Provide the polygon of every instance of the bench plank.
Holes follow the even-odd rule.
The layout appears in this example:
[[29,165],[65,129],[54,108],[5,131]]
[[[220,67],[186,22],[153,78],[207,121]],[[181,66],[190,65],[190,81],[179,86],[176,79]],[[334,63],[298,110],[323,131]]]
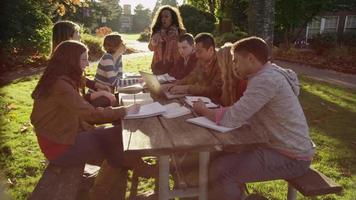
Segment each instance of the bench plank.
[[305,196],[312,196],[329,194],[341,192],[342,188],[342,187],[329,178],[323,174],[314,169],[309,168],[308,172],[302,176],[293,179],[287,180],[289,183],[301,193]]
[[46,168],[43,174],[36,187],[31,195],[30,200],[75,200],[77,195],[78,190],[81,184],[84,169],[84,165],[69,167],[64,168],[49,164]]

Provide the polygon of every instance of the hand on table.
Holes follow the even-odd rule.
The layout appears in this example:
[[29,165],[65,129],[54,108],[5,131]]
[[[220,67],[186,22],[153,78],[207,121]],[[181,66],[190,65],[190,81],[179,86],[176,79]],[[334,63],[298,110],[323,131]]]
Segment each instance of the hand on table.
[[125,107],[127,115],[128,114],[137,114],[140,110],[140,105],[138,104],[133,104]]
[[193,108],[195,112],[199,115],[204,115],[205,111],[208,109],[205,104],[201,99],[197,99],[199,100],[195,102],[193,102]]
[[103,96],[109,99],[111,103],[112,106],[116,106],[117,105],[117,101],[115,96],[113,96],[115,95],[107,91],[102,90],[100,91],[96,91],[92,93],[91,92],[90,99],[93,100],[99,97]]

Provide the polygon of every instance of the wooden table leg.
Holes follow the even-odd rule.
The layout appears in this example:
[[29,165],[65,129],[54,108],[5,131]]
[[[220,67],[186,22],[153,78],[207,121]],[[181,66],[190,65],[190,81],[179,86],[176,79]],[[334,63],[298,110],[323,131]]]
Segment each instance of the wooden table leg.
[[163,155],[165,156],[159,156],[159,200],[168,200],[169,198],[169,156],[167,155]]
[[207,195],[208,189],[208,176],[209,160],[209,156],[210,156],[209,152],[200,152],[199,155],[199,200],[207,200],[208,198],[208,193]]

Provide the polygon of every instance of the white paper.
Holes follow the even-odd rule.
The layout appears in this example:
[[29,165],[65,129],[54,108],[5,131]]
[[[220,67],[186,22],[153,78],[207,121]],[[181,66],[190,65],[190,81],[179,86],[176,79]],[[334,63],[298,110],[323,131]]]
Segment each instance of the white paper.
[[163,117],[168,118],[174,118],[182,116],[188,114],[192,113],[191,112],[188,108],[185,107],[180,105],[180,104],[173,102],[175,103],[171,103],[163,106],[166,108],[166,112],[162,114]]
[[168,73],[161,75],[157,75],[157,78],[160,83],[171,82],[175,81],[176,79],[168,74]]
[[154,102],[154,103],[147,104],[140,107],[140,111],[138,113],[134,114],[130,114],[126,115],[125,119],[132,119],[143,118],[155,116],[163,114],[166,110],[167,109],[158,102]]
[[136,103],[142,105],[149,104],[154,102],[150,95],[150,93],[140,93],[136,94],[121,94],[121,100],[123,105],[125,106],[130,105]]
[[224,133],[235,129],[237,128],[231,128],[217,125],[216,123],[205,117],[198,117],[196,118],[192,118],[185,120],[188,122],[198,125],[215,130]]
[[185,100],[187,104],[191,106],[192,108],[193,106],[193,102],[199,101],[197,100],[200,99],[204,102],[206,107],[209,108],[215,108],[219,106],[217,105],[211,101],[208,97],[198,96],[186,96]]

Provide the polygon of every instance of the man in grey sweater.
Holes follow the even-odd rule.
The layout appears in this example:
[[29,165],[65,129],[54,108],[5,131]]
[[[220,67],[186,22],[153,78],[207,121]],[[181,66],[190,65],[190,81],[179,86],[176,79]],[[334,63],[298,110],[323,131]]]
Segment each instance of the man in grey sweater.
[[240,127],[245,124],[251,127],[251,134],[263,134],[267,136],[269,142],[266,146],[240,153],[230,153],[219,157],[212,162],[209,171],[210,188],[209,193],[209,198],[214,199],[241,199],[241,191],[237,188],[241,188],[245,183],[278,179],[286,179],[303,175],[308,169],[314,154],[314,146],[310,138],[306,119],[298,99],[299,89],[299,82],[296,75],[293,71],[284,69],[268,61],[268,47],[266,43],[263,39],[256,37],[250,37],[237,41],[232,47],[234,75],[248,80],[247,88],[240,100],[236,102],[232,106],[213,110],[206,108],[204,102],[198,102],[194,104],[194,109],[198,114],[203,115],[223,126],[230,127]]

